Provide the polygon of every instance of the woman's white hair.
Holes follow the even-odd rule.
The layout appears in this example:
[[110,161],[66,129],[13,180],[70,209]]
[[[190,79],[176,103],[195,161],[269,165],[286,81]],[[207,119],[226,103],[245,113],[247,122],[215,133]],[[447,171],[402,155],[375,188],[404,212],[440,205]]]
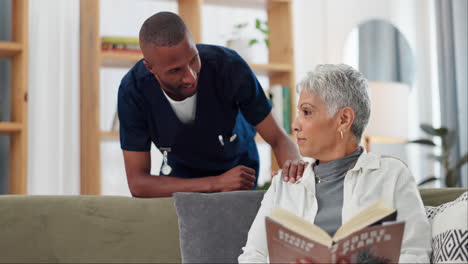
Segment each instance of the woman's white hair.
[[368,86],[367,81],[361,73],[348,65],[342,64],[323,64],[317,66],[313,72],[309,72],[305,78],[297,84],[296,88],[299,93],[304,90],[313,93],[323,101],[327,108],[328,115],[331,117],[344,107],[351,107],[354,111],[355,115],[355,119],[351,127],[351,132],[359,143],[362,134],[369,120],[370,114],[370,101],[368,93]]

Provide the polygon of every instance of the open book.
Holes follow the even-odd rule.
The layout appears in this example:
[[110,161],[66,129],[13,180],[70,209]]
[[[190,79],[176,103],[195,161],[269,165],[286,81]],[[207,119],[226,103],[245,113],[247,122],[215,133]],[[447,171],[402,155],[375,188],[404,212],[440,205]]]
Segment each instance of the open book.
[[404,228],[404,222],[395,222],[397,213],[394,209],[387,207],[383,201],[378,201],[354,216],[341,226],[331,238],[326,231],[302,218],[278,207],[273,210],[270,216],[266,217],[266,229],[270,263],[301,263],[301,261],[317,263],[398,263]]

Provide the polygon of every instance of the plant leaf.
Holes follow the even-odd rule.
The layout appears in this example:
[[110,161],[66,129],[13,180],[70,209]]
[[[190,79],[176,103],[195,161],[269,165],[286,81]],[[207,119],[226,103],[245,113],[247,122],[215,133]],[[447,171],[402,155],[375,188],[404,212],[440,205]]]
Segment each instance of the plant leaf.
[[257,184],[256,190],[268,190],[269,186],[270,188],[271,182],[268,182],[264,184],[265,185],[259,186]]
[[455,131],[449,131],[446,135],[442,137],[442,142],[443,148],[447,149],[445,150],[450,150],[450,149],[453,145],[455,143],[456,135]]
[[439,136],[445,136],[449,131],[446,127],[443,127],[435,129],[436,134]]
[[468,153],[465,153],[465,155],[457,161],[456,165],[454,167],[455,170],[457,170],[461,168],[464,164],[468,162]]
[[249,23],[243,23],[235,25],[235,29],[236,28],[240,29],[246,27],[248,24]]
[[431,176],[424,178],[422,181],[417,184],[417,186],[421,186],[425,184],[433,181],[437,181],[441,179],[440,178],[432,176]]
[[421,124],[420,127],[423,131],[430,135],[436,136],[437,135],[436,133],[436,129],[430,125],[428,124]]
[[251,39],[248,44],[250,46],[254,45],[254,44],[258,43],[258,40],[256,39]]
[[423,131],[432,136],[442,137],[446,135],[447,134],[449,130],[445,127],[436,128],[430,125],[426,124],[421,124],[420,126]]
[[269,39],[264,39],[265,44],[269,49],[269,43],[270,45]]
[[445,176],[445,181],[446,187],[455,187],[457,182],[456,173],[456,171],[452,169],[450,170],[448,170]]
[[435,146],[437,145],[431,140],[427,139],[416,139],[418,140],[413,140],[406,142],[409,143],[413,143],[426,145]]
[[442,155],[428,154],[427,156],[429,159],[436,160],[440,162],[443,162],[447,157],[447,155]]
[[255,21],[255,27],[258,29],[262,28],[261,27],[261,23],[260,19],[257,18]]

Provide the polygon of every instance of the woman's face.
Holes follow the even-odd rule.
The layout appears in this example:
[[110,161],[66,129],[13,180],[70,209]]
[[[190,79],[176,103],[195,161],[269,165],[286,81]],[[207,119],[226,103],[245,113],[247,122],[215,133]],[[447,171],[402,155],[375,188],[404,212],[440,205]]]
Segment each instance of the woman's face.
[[338,122],[336,117],[329,117],[325,104],[320,98],[313,93],[305,91],[302,91],[298,103],[298,113],[293,123],[293,128],[296,133],[299,149],[302,156],[309,157],[319,160],[326,159],[334,150],[340,137],[338,129]]

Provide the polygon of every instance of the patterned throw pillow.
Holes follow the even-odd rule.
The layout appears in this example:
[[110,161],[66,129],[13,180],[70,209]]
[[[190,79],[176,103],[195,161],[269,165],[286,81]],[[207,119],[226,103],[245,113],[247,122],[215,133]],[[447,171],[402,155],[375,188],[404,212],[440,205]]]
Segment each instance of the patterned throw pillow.
[[432,249],[433,249],[431,261],[433,263],[468,263],[468,192],[464,192],[460,197],[455,200],[436,207],[428,206],[425,207],[427,216],[432,226]]

